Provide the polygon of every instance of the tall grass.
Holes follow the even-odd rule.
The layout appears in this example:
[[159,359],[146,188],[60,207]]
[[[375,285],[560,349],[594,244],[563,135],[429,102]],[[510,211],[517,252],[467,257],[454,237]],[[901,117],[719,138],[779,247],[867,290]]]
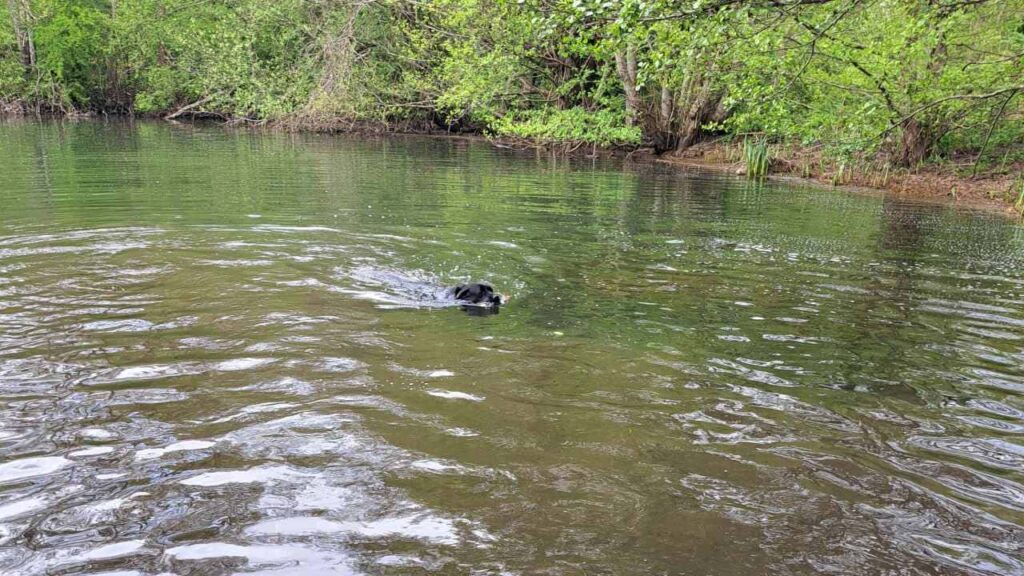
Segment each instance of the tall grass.
[[1015,210],[1024,218],[1024,177],[1018,177],[1017,182],[1017,186],[1019,190],[1014,206]]
[[753,139],[749,138],[744,141],[743,157],[748,177],[755,178],[763,178],[767,176],[769,167],[771,162],[770,154],[766,137]]
[[836,171],[833,175],[831,179],[831,183],[834,187],[840,185],[844,183],[844,179],[847,174],[847,166],[845,160],[839,163]]

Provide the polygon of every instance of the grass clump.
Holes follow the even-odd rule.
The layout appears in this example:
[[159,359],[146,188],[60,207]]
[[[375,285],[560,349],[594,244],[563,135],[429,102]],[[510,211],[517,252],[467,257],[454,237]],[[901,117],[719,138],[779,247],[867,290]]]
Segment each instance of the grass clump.
[[743,158],[745,164],[746,174],[751,178],[763,178],[767,176],[771,162],[771,157],[770,152],[766,138],[749,138],[744,141]]

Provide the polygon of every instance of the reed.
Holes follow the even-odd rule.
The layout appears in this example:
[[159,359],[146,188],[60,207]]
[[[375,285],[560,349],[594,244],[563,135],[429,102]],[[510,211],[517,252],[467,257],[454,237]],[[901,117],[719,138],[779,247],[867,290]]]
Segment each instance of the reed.
[[744,141],[743,156],[746,169],[746,174],[751,178],[763,178],[767,176],[769,167],[771,162],[769,147],[766,138],[759,138],[753,139],[749,138]]

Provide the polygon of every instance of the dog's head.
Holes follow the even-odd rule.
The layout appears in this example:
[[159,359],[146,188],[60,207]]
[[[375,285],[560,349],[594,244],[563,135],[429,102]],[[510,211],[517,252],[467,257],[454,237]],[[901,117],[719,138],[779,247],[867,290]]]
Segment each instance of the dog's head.
[[506,297],[494,291],[493,287],[488,284],[482,283],[471,283],[467,284],[460,284],[454,288],[454,297],[456,300],[473,304],[481,304],[495,306],[499,306],[503,304],[507,301]]

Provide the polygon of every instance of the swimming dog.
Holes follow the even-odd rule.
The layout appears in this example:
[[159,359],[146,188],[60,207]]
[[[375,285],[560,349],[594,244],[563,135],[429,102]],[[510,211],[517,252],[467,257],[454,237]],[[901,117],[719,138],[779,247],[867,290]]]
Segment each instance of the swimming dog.
[[468,283],[466,284],[460,284],[451,289],[454,299],[461,303],[497,307],[507,302],[507,298],[503,295],[494,291],[494,289],[491,285],[484,283]]

